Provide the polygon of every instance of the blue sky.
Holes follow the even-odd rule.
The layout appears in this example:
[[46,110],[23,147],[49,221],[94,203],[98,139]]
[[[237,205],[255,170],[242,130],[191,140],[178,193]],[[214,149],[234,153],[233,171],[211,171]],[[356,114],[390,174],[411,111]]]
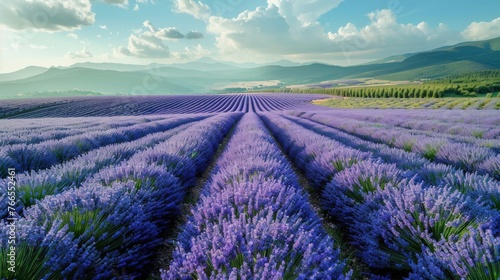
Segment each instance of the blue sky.
[[353,65],[393,55],[427,50],[464,41],[482,40],[500,36],[500,1],[484,0],[469,1],[435,0],[259,0],[252,1],[236,0],[1,0],[0,5],[0,72],[11,72],[30,65],[46,66],[66,66],[80,62],[112,62],[137,64],[160,63],[180,63],[207,57],[223,61],[266,63],[282,59],[300,62],[317,61],[339,65]]

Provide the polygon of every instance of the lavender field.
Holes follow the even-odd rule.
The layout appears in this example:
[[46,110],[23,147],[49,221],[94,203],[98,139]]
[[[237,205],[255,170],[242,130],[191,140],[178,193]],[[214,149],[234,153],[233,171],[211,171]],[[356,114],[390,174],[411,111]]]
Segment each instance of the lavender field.
[[321,95],[240,94],[232,95],[157,96],[139,97],[85,97],[4,101],[0,106],[0,220],[0,279],[496,279],[500,278],[500,114],[494,110],[417,110],[333,109],[312,105],[310,101],[326,97]]

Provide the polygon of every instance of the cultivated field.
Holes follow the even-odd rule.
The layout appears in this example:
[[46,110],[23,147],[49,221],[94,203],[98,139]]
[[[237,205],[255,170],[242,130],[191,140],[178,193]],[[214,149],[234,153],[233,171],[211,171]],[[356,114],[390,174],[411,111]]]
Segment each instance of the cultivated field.
[[361,110],[333,109],[312,105],[308,102],[327,96],[315,95],[242,94],[234,95],[121,97],[93,97],[5,101],[0,106],[0,206],[0,278],[15,279],[267,279],[497,279],[500,275],[500,116],[496,110]]
[[461,110],[496,110],[500,109],[500,98],[453,98],[449,97],[445,98],[427,98],[423,99],[415,98],[408,99],[392,98],[350,98],[334,97],[336,98],[318,100],[313,102],[313,104],[326,106],[334,108],[367,109],[438,109]]

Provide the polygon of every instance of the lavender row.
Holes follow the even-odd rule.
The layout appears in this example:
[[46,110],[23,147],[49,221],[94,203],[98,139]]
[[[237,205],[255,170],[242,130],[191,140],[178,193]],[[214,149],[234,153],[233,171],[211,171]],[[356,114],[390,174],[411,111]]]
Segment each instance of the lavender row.
[[115,96],[89,97],[68,98],[68,102],[62,103],[55,102],[47,104],[43,104],[28,111],[21,110],[16,114],[15,109],[11,113],[11,118],[36,118],[59,117],[76,117],[134,115],[200,113],[235,112],[276,111],[313,108],[318,108],[308,103],[313,100],[326,97],[325,95],[299,94],[294,95],[284,94],[231,94],[217,95],[190,95],[168,96]]
[[85,183],[97,183],[105,185],[109,185],[116,181],[122,181],[137,177],[149,181],[147,171],[143,171],[143,167],[152,168],[155,173],[157,168],[164,171],[172,174],[180,180],[185,187],[193,184],[195,179],[195,175],[201,172],[210,160],[222,139],[240,116],[239,114],[228,113],[215,116],[196,123],[189,127],[189,129],[173,136],[169,139],[136,154],[129,159],[117,165],[110,166],[101,170],[88,179]]
[[372,157],[380,158],[384,163],[393,163],[411,177],[416,176],[420,182],[422,181],[429,185],[444,186],[449,186],[458,190],[463,193],[478,199],[492,207],[500,210],[500,183],[487,175],[482,175],[475,173],[465,173],[461,170],[448,165],[432,162],[418,154],[391,147],[387,145],[368,141],[328,126],[305,119],[287,115],[286,118],[308,129],[337,141],[349,147],[372,153]]
[[358,162],[372,158],[372,154],[368,152],[364,152],[351,148],[331,139],[308,130],[293,122],[275,114],[263,114],[262,119],[274,135],[285,151],[294,162],[296,166],[305,171],[306,177],[310,179],[313,187],[316,191],[321,191],[322,187],[331,180],[334,174]]
[[166,130],[189,118],[189,117],[183,119],[179,118],[169,119],[133,125],[129,127],[113,129],[105,131],[97,131],[73,136],[58,140],[47,141],[37,144],[17,144],[8,146],[1,149],[0,154],[0,174],[2,178],[6,176],[5,171],[8,168],[16,168],[17,172],[21,172],[48,168],[53,165],[69,160],[81,154],[106,145],[124,142],[134,140],[144,136],[150,133]]
[[[360,112],[336,112],[336,116],[364,121],[368,121],[403,128],[421,131],[425,131],[443,134],[457,135],[482,139],[494,139],[500,137],[500,127],[499,129],[500,119],[498,123],[460,123],[449,122],[449,120],[425,119],[422,120],[414,119],[412,114],[404,113],[403,112],[397,113],[390,111],[377,112],[371,111],[364,111]],[[468,112],[467,117],[480,119],[484,121],[484,117],[480,117]],[[422,114],[426,113],[418,112]]]
[[[321,112],[318,114],[305,114],[304,118],[322,118],[326,121],[330,121],[334,119],[337,124],[337,128],[341,128],[349,130],[354,127],[366,134],[373,133],[373,139],[380,139],[390,145],[402,145],[403,148],[410,150],[413,148],[415,138],[423,139],[427,142],[438,145],[442,142],[464,143],[473,146],[477,146],[485,150],[490,149],[497,153],[500,152],[500,141],[496,138],[497,128],[485,129],[480,131],[478,130],[475,136],[471,135],[465,136],[439,133],[420,129],[411,129],[394,126],[390,124],[368,121],[360,120],[328,113]],[[484,131],[490,132],[490,135],[486,135],[493,139],[483,139]],[[394,135],[402,135],[399,137]]]
[[0,107],[0,118],[6,118],[10,116],[18,114],[21,112],[28,112],[43,108],[51,107],[72,102],[76,99],[66,98],[33,98],[31,99],[18,99],[2,100],[2,103]]
[[383,129],[378,127],[366,125],[361,123],[356,123],[350,120],[315,115],[308,118],[308,119],[336,128],[340,129],[349,133],[371,141],[384,143],[388,145],[417,153],[434,162],[452,165],[467,172],[472,172],[477,171],[484,174],[488,174],[495,178],[499,178],[500,155],[496,154],[490,149],[466,143],[459,143],[450,141],[446,139],[423,136],[387,128]]
[[[385,112],[380,113],[376,116],[370,117],[369,116],[363,117],[357,113],[353,112],[352,115],[342,111],[334,114],[325,112],[319,112],[320,116],[330,120],[335,119],[342,126],[349,126],[345,123],[351,123],[350,127],[354,126],[359,128],[364,127],[371,129],[373,133],[377,132],[374,137],[381,137],[386,143],[394,145],[395,141],[404,141],[404,148],[411,149],[413,144],[408,138],[413,137],[427,138],[431,141],[437,142],[441,141],[446,142],[468,143],[474,145],[491,149],[496,152],[500,152],[500,129],[496,126],[482,126],[475,124],[445,124],[447,123],[438,124],[434,121],[428,120],[420,122],[413,120],[408,121],[408,117],[402,117],[398,119],[383,118]],[[444,133],[436,130],[442,127],[446,127],[448,131]],[[309,113],[302,116],[308,118],[317,114]],[[394,137],[394,133],[403,135],[403,139]],[[383,121],[378,120],[383,119]]]
[[401,122],[404,123],[408,122],[410,124],[414,121],[420,122],[448,124],[448,128],[456,125],[462,125],[467,126],[471,124],[486,127],[497,128],[500,123],[500,118],[494,110],[489,111],[487,110],[464,111],[446,110],[403,110],[399,109],[377,110],[366,109],[360,110],[345,110],[339,109],[334,111],[337,116],[355,118],[361,120],[384,121],[397,123]]
[[[173,219],[178,213],[180,204],[183,200],[185,194],[190,186],[194,185],[197,174],[202,172],[215,152],[225,135],[239,118],[239,114],[226,114],[212,117],[194,124],[187,130],[173,136],[169,139],[134,155],[130,159],[119,164],[102,169],[87,180],[83,184],[99,184],[105,186],[110,186],[117,182],[133,181],[136,186],[152,186],[153,190],[148,191],[148,195],[140,199],[147,203],[148,212],[152,213],[156,224],[162,230],[172,223]],[[180,182],[173,188],[161,187],[164,178],[174,177]]]
[[[475,273],[486,273],[498,262],[500,255],[495,252],[500,244],[498,233],[499,211],[488,206],[450,187],[437,187],[422,184],[408,173],[397,168],[395,164],[387,164],[374,157],[371,153],[355,154],[354,150],[334,141],[277,116],[266,115],[264,119],[286,151],[305,172],[309,180],[313,181],[321,197],[323,209],[346,228],[355,246],[359,249],[358,254],[366,264],[379,272],[403,274],[412,279],[428,279],[430,274],[440,279],[448,277],[473,277]],[[311,171],[322,165],[322,177],[329,179],[318,181]],[[466,252],[460,251],[456,244],[465,244],[474,240],[473,247],[468,247]],[[465,253],[474,261],[470,264],[458,256]],[[481,259],[486,254],[492,255],[491,259]],[[447,256],[440,248],[447,248]],[[473,265],[475,272],[468,270]]]
[[[200,156],[211,156],[215,151],[224,134],[228,131],[238,117],[234,115],[224,115],[207,119],[174,136],[168,141],[151,148],[133,157],[125,163],[102,171],[80,187],[69,190],[57,195],[49,196],[26,210],[25,217],[17,221],[19,260],[15,275],[10,274],[3,266],[0,277],[13,276],[19,279],[50,279],[54,278],[73,279],[110,279],[121,278],[126,279],[143,278],[147,275],[150,264],[158,247],[162,240],[161,233],[176,217],[185,191],[188,186],[183,179],[196,176],[196,171],[202,169],[207,160],[198,160],[192,151],[201,151]],[[2,222],[1,241],[2,256],[6,256],[8,225]],[[164,159],[178,159],[176,169],[172,170],[170,161],[163,161],[151,155],[160,156]]]
[[[178,123],[172,123],[172,128],[164,132],[159,132],[147,135],[137,140],[119,144],[114,144],[103,147],[81,155],[70,161],[52,166],[51,168],[37,171],[26,172],[23,174],[18,174],[16,178],[17,182],[16,195],[18,199],[17,212],[21,215],[24,208],[32,205],[46,196],[60,193],[65,190],[75,187],[78,188],[86,179],[105,167],[115,165],[150,147],[167,140],[171,137],[179,132],[188,128],[192,122],[201,120],[205,116],[194,116],[190,119],[183,119]],[[6,191],[2,189],[0,192],[0,201],[7,201]],[[6,218],[7,214],[6,209],[0,213],[0,219]],[[7,179],[2,179],[0,183],[6,183]],[[184,121],[189,123],[183,125]]]
[[339,251],[333,249],[333,242],[323,229],[319,218],[312,209],[305,194],[300,187],[290,165],[256,115],[246,113],[235,130],[233,135],[224,152],[218,161],[210,180],[204,187],[199,201],[192,211],[192,215],[179,236],[169,270],[162,270],[162,279],[281,279],[285,278],[310,279],[342,279],[350,277],[342,272],[346,266],[339,259]]
[[23,143],[26,144],[33,144],[49,140],[58,140],[70,136],[96,131],[101,131],[134,125],[140,123],[144,123],[169,118],[165,116],[161,117],[121,117],[104,119],[100,118],[84,118],[51,119],[47,118],[42,120],[38,119],[4,120],[1,125],[0,140],[0,147],[8,145]]
[[285,117],[308,129],[330,138],[350,147],[371,153],[373,157],[377,158],[386,163],[394,163],[396,167],[404,171],[408,177],[414,177],[428,185],[445,186],[451,187],[493,208],[500,210],[500,183],[487,175],[482,175],[475,173],[465,173],[461,170],[448,165],[433,163],[418,154],[391,147],[384,144],[370,142],[336,129],[312,121],[291,116]]

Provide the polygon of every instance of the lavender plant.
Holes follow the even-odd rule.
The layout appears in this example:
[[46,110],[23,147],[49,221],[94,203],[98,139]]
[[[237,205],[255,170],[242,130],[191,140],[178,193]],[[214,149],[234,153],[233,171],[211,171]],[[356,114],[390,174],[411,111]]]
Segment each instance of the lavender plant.
[[375,267],[385,267],[400,270],[411,270],[410,263],[417,262],[419,256],[424,252],[423,248],[427,248],[434,253],[442,243],[452,242],[463,237],[473,229],[477,228],[488,222],[488,212],[469,198],[449,188],[441,188],[433,187],[425,188],[421,185],[409,182],[397,187],[388,187],[380,193],[379,203],[381,207],[371,213],[365,224],[360,223],[354,225],[357,239],[363,248],[362,255],[366,262]]
[[500,276],[500,240],[497,235],[493,235],[491,231],[480,229],[471,229],[467,235],[460,239],[453,242],[448,242],[439,247],[433,257],[438,260],[442,267],[455,278],[469,279],[473,280],[486,279],[498,279]]
[[9,248],[12,244],[8,245],[8,234],[12,230],[9,225],[3,222],[0,225],[0,279],[51,279],[80,278],[85,277],[85,272],[90,269],[92,265],[96,260],[98,256],[97,252],[91,243],[80,246],[73,233],[69,231],[67,225],[63,225],[62,221],[55,221],[52,227],[47,227],[46,224],[38,225],[36,221],[22,219],[16,222],[16,250],[15,273],[8,270],[9,258]]
[[336,218],[348,226],[356,222],[357,216],[363,214],[356,212],[358,205],[366,203],[366,199],[371,196],[374,192],[383,191],[388,184],[390,187],[397,186],[407,175],[403,172],[395,167],[397,166],[371,161],[363,161],[348,168],[336,174],[331,182],[326,185],[324,190],[321,195],[323,209],[325,209],[331,216]]

